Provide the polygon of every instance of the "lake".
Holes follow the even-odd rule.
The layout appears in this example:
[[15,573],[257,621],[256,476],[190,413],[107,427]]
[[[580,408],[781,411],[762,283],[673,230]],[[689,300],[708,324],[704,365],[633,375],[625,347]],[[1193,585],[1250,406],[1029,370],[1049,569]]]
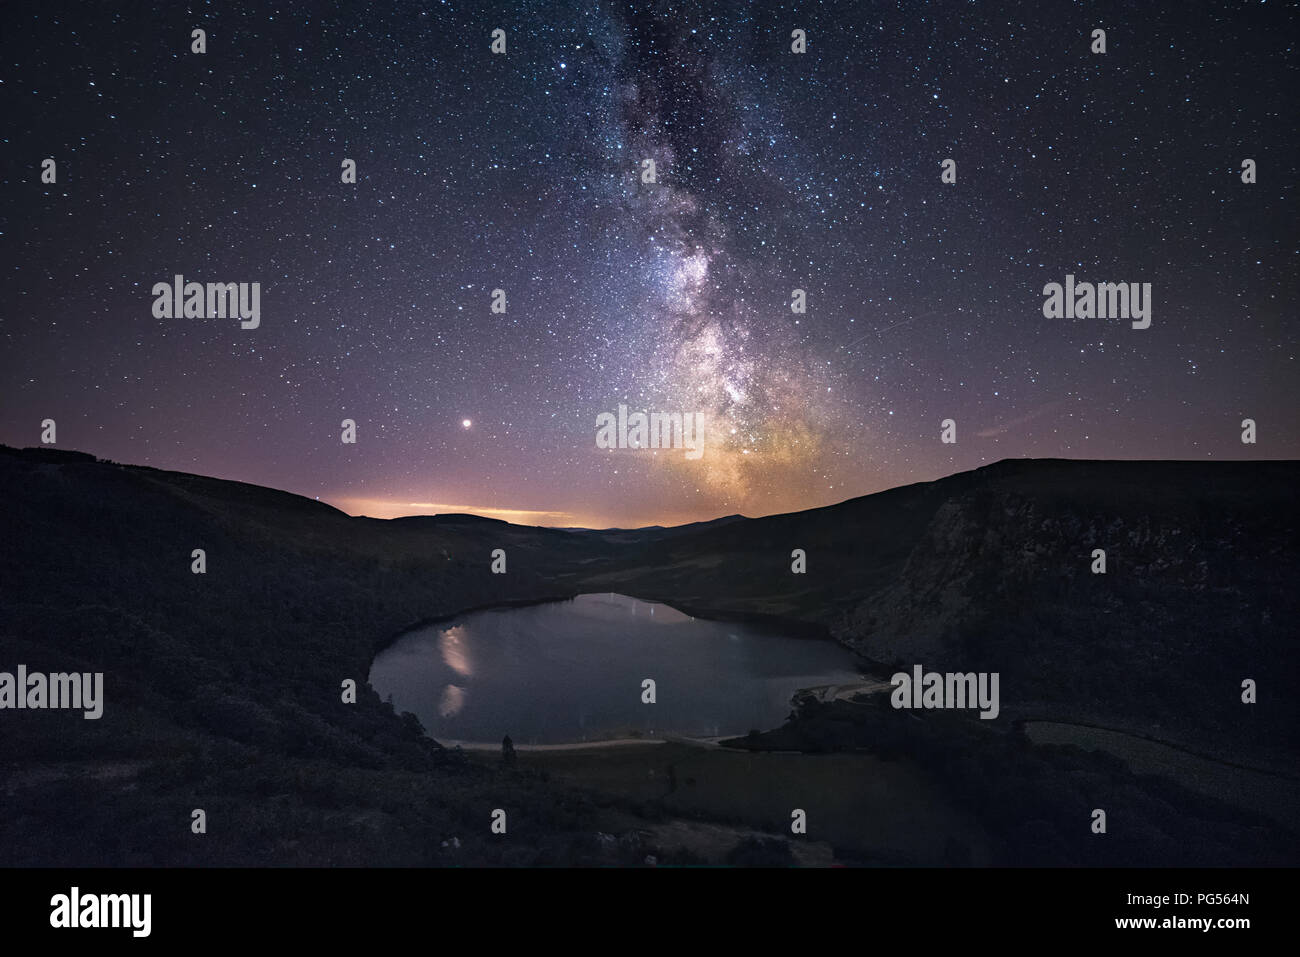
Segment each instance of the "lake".
[[[801,688],[858,681],[857,658],[833,641],[788,637],[766,627],[696,619],[665,605],[614,594],[588,594],[566,601],[521,607],[488,609],[408,632],[374,658],[369,684],[399,712],[414,712],[430,735],[444,744],[494,743],[508,733],[516,744],[559,744],[633,736],[726,737],[780,726],[791,711],[791,696]],[[642,703],[644,678],[655,681],[656,703]]]

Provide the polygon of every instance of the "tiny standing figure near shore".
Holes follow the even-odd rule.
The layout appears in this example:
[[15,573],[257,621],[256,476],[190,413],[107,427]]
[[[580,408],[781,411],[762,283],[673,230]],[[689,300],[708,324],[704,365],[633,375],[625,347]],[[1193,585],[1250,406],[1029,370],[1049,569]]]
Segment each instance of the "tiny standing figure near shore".
[[513,764],[515,760],[515,751],[512,740],[507,734],[502,741],[502,748],[503,762],[508,765]]

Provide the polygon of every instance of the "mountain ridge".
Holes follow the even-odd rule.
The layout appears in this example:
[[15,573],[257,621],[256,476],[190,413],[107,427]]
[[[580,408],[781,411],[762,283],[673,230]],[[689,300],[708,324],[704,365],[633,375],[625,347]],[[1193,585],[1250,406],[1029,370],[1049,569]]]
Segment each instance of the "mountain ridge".
[[[1093,462],[1085,460],[1010,460],[801,512],[642,531],[570,531],[475,518],[416,516],[393,520],[353,516],[304,496],[231,481],[102,461],[82,453],[0,450],[0,661],[40,671],[103,671],[108,704],[94,736],[48,712],[7,713],[0,766],[137,768],[117,786],[82,792],[74,777],[59,785],[60,802],[35,784],[0,805],[0,864],[20,861],[23,833],[61,834],[40,863],[162,861],[174,864],[383,862],[396,863],[509,863],[527,852],[468,837],[460,857],[441,846],[501,785],[491,773],[437,747],[410,717],[395,715],[364,682],[374,653],[410,625],[478,608],[617,591],[700,616],[770,622],[792,635],[831,637],[861,654],[879,674],[920,663],[929,671],[1000,671],[1006,729],[1040,719],[1113,728],[1263,768],[1295,764],[1300,683],[1292,647],[1300,581],[1300,462]],[[520,776],[508,785],[576,850],[593,828],[581,800],[542,778]],[[223,809],[227,840],[197,844],[168,838],[196,787]],[[294,824],[266,810],[267,795],[290,795]],[[372,823],[325,841],[340,812]],[[1241,704],[1242,678],[1260,682],[1258,703]],[[340,706],[341,680],[357,681],[357,703]],[[508,574],[492,574],[491,553],[500,547],[508,556]],[[1107,573],[1091,574],[1092,550],[1107,550]],[[206,574],[190,570],[196,547],[206,552]],[[792,571],[794,549],[805,550],[807,573]],[[420,795],[414,804],[393,801],[393,793]]]

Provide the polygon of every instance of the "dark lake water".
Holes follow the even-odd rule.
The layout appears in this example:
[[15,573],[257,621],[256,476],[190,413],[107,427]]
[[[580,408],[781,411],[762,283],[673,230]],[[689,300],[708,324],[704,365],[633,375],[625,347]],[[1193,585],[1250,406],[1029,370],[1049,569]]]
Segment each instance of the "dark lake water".
[[[430,735],[445,744],[500,741],[508,733],[516,744],[552,744],[606,739],[629,735],[709,737],[778,727],[789,713],[791,696],[801,688],[858,681],[854,656],[834,642],[793,638],[746,625],[694,619],[666,605],[641,601],[621,595],[595,594],[543,605],[485,610],[408,633],[374,659],[369,684],[399,712],[415,712]],[[642,681],[655,680],[656,704],[642,703]]]

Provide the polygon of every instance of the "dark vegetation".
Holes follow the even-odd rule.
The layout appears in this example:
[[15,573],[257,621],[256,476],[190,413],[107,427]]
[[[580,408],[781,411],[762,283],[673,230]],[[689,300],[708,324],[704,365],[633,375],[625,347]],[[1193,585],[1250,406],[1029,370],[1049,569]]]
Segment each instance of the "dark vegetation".
[[[899,712],[890,707],[888,695],[878,694],[852,702],[803,700],[797,713],[782,729],[733,741],[734,746],[755,750],[866,751],[891,761],[907,761],[919,766],[952,802],[973,813],[991,836],[997,864],[1012,866],[1167,866],[1212,867],[1252,865],[1290,866],[1300,857],[1300,836],[1265,817],[1251,813],[1158,776],[1135,773],[1120,759],[1101,751],[1086,751],[1077,747],[1032,745],[1015,726],[948,711]],[[1093,809],[1106,811],[1106,835],[1092,832]],[[859,850],[843,847],[840,856],[851,859]],[[960,863],[964,851],[955,845],[953,863]]]

